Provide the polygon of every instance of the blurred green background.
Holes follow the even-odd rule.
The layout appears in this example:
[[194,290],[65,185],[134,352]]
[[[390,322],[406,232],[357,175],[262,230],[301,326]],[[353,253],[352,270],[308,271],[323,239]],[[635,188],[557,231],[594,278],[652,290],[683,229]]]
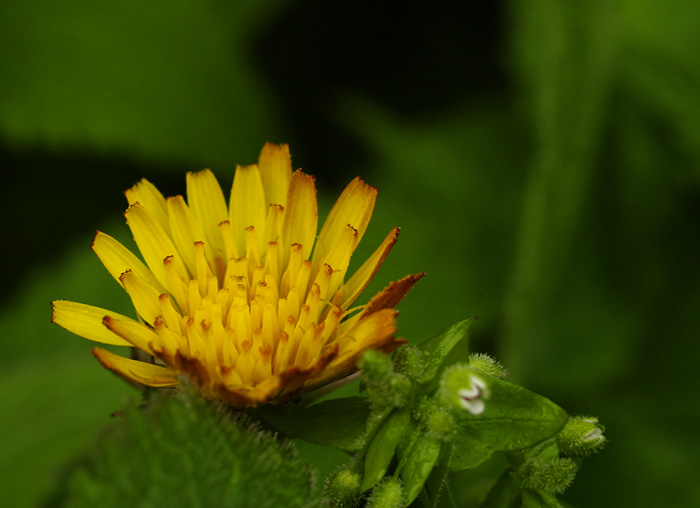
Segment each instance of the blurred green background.
[[608,448],[587,461],[565,499],[577,506],[700,507],[697,460],[700,455],[698,377],[700,282],[700,4],[689,0],[670,0],[434,2],[411,6],[386,2],[260,1],[96,2],[27,0],[0,4],[0,158],[3,168],[3,290],[0,312],[0,501],[11,508],[54,506],[75,462],[92,446],[99,430],[134,392],[100,367],[90,353],[92,345],[50,324],[50,299],[72,299],[129,313],[128,300],[88,248],[96,228],[125,239],[123,190],[145,175],[167,195],[184,193],[184,171],[212,167],[227,188],[236,165],[254,162],[265,140],[290,143],[295,166],[315,175],[324,209],[357,173],[381,190],[376,212],[356,260],[371,252],[391,227],[402,225],[401,238],[370,290],[410,272],[428,272],[401,307],[400,334],[417,343],[465,316],[481,316],[472,340],[475,349],[495,354],[510,368],[512,379],[550,398],[571,412],[598,415],[607,426]]

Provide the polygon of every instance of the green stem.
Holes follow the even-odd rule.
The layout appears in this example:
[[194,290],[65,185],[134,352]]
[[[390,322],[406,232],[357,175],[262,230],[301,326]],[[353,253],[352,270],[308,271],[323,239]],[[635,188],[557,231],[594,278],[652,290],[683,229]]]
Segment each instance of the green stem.
[[446,479],[445,484],[445,490],[451,507],[454,508],[458,508],[450,485]]

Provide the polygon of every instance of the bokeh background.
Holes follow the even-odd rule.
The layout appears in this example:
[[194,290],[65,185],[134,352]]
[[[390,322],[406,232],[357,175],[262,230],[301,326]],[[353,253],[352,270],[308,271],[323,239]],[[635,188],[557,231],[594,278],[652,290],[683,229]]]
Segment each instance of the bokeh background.
[[302,0],[100,2],[27,0],[0,3],[0,160],[3,168],[0,335],[0,496],[10,508],[58,506],[71,472],[111,416],[134,392],[102,369],[90,354],[91,345],[49,323],[51,299],[73,299],[129,313],[128,300],[88,248],[96,228],[128,241],[122,191],[145,175],[167,195],[184,193],[184,172],[211,167],[227,187],[237,164],[253,163],[265,140],[290,143],[294,166],[316,175],[322,208],[327,210],[346,182],[359,174],[381,190],[375,216],[356,259],[372,251],[391,227],[402,225],[401,239],[370,290],[412,271],[428,274],[401,305],[400,334],[416,343],[465,317],[480,316],[472,338],[473,349],[493,353],[510,368],[512,378],[575,413],[598,415],[607,426],[608,448],[587,461],[565,499],[577,506],[700,507],[698,472],[700,413],[698,354],[700,349],[700,4],[691,0],[557,0],[415,3]]

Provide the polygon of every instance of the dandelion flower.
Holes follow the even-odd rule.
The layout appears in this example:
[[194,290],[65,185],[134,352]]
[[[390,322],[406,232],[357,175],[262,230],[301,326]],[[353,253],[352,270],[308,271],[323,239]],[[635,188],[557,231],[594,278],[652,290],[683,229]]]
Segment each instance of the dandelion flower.
[[352,306],[378,270],[397,239],[398,228],[393,229],[378,248],[348,279],[346,275],[352,254],[365,233],[373,211],[377,190],[357,178],[350,182],[336,202],[319,233],[315,178],[299,170],[292,172],[288,146],[267,143],[262,150],[257,165],[237,166],[228,205],[217,179],[209,169],[187,174],[187,196],[165,197],[145,178],[125,193],[129,204],[124,216],[144,261],[107,234],[98,231],[91,247],[111,275],[121,284],[133,302],[138,321],[101,308],[68,301],[53,301],[53,321],[73,333],[101,343],[136,347],[154,359],[149,363],[121,356],[99,347],[92,352],[103,365],[128,381],[154,387],[173,387],[182,376],[197,385],[206,396],[221,399],[236,407],[287,402],[303,391],[317,388],[354,372],[360,353],[370,348],[388,353],[405,341],[396,338],[396,306],[423,274],[410,275],[388,286],[360,308]]

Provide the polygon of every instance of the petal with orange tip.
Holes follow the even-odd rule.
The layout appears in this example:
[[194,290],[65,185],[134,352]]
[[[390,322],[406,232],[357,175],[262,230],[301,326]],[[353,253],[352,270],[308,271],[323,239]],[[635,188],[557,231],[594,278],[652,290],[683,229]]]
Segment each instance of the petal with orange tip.
[[224,252],[224,246],[218,226],[221,222],[228,219],[228,211],[223,192],[215,176],[208,168],[202,171],[187,173],[187,201],[192,213],[202,226],[208,244],[214,256],[221,256]]
[[102,348],[94,348],[93,353],[103,366],[125,379],[136,383],[153,387],[172,387],[179,384],[174,371],[164,367],[126,358],[112,353]]
[[288,193],[292,176],[292,172],[291,159],[288,144],[277,145],[269,142],[267,142],[261,151],[258,161],[258,166],[264,190],[266,205],[274,204],[283,206],[286,206]]
[[154,287],[160,292],[165,292],[165,289],[141,260],[119,242],[112,237],[100,231],[98,231],[92,243],[91,247],[102,263],[111,275],[121,284],[120,277],[125,271],[130,270],[146,283]]
[[164,266],[164,259],[169,256],[173,256],[172,262],[178,276],[184,280],[188,278],[187,270],[178,251],[168,235],[153,217],[138,202],[129,207],[125,213],[127,223],[142,254],[149,268],[163,285],[168,288],[168,281]]
[[174,244],[180,253],[185,264],[191,275],[195,278],[195,259],[193,247],[195,242],[203,242],[205,238],[202,226],[195,218],[182,196],[170,197],[166,200],[169,214],[171,235]]
[[390,232],[378,248],[349,279],[345,285],[345,293],[340,305],[343,310],[347,310],[352,304],[361,294],[375,275],[386,258],[388,254],[397,241],[399,233],[399,228],[397,227]]
[[373,297],[360,314],[360,317],[366,316],[384,309],[391,309],[397,306],[398,304],[414,286],[418,280],[424,277],[425,273],[421,273],[409,275],[397,281],[392,282],[378,294]]
[[331,345],[337,344],[338,350],[338,355],[320,374],[307,385],[307,389],[314,389],[344,377],[354,372],[357,368],[357,361],[360,354],[367,349],[385,350],[393,343],[402,344],[404,340],[395,338],[397,310],[389,309],[375,313],[356,323],[354,327],[338,338]]
[[376,349],[383,346],[385,340],[393,335],[396,331],[396,319],[398,311],[391,309],[382,309],[354,322],[351,326],[341,331],[339,337],[333,342],[338,344],[339,350],[338,360],[341,360],[349,354],[354,354],[359,353],[367,349]]
[[238,252],[246,252],[246,228],[252,226],[262,241],[268,206],[265,202],[264,190],[257,165],[237,166],[231,192],[229,209],[231,224]]
[[52,302],[52,321],[68,331],[87,339],[106,344],[125,346],[133,345],[103,326],[103,319],[106,315],[116,319],[129,320],[128,317],[97,307],[69,301],[58,300]]
[[147,323],[153,324],[155,320],[162,312],[160,305],[159,292],[151,286],[144,282],[129,269],[120,276],[120,280],[131,300],[139,316]]
[[133,320],[114,318],[110,316],[104,316],[103,321],[104,326],[122,338],[133,346],[152,355],[154,354],[151,344],[157,345],[161,349],[164,347],[162,339],[156,333],[146,326]]
[[282,224],[283,258],[283,266],[288,262],[291,245],[296,243],[302,245],[302,259],[308,259],[315,240],[318,224],[318,209],[314,177],[297,170],[293,174]]
[[357,243],[359,244],[366,230],[373,212],[377,196],[377,189],[368,185],[357,176],[346,187],[334,205],[322,227],[312,261],[315,266],[322,261],[322,257],[328,252],[332,251],[337,243],[341,238],[344,228],[349,225],[357,231]]
[[161,192],[150,182],[145,178],[124,193],[130,206],[138,202],[155,220],[165,232],[169,233],[169,223],[165,199]]

